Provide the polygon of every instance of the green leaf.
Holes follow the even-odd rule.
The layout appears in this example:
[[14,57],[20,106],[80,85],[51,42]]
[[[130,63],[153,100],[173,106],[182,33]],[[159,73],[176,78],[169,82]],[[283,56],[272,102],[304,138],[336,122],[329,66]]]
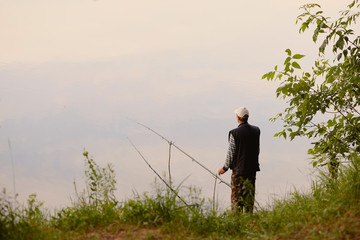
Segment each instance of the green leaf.
[[327,123],[328,123],[328,127],[331,127],[335,125],[336,121],[334,121],[331,119],[329,119]]
[[341,58],[342,56],[342,53],[339,53],[337,57],[338,62]]
[[300,59],[304,57],[306,55],[296,54],[291,58],[296,59]]
[[325,39],[319,48],[319,52],[322,53],[324,53],[324,51],[328,43],[328,41],[329,40]]
[[348,113],[346,117],[346,118],[350,119],[353,118],[354,115],[352,113]]
[[291,55],[291,50],[290,49],[286,49],[285,51],[290,57]]
[[332,75],[327,75],[326,78],[327,83],[333,83],[335,79]]
[[296,62],[293,62],[292,65],[294,68],[301,69],[300,65]]
[[291,61],[291,57],[287,57],[284,63],[284,65],[285,65]]
[[309,23],[305,22],[304,23],[303,22],[299,31],[300,32],[306,32],[304,31],[308,28],[308,24]]
[[274,71],[270,73],[270,78],[271,80],[274,79],[275,73],[275,71]]

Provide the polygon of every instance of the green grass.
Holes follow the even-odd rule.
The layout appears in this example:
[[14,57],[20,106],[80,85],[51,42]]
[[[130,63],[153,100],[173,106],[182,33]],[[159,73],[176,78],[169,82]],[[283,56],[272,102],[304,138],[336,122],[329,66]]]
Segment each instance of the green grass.
[[96,239],[109,238],[134,239],[241,239],[360,239],[360,208],[359,203],[360,191],[359,158],[354,158],[350,165],[341,169],[336,179],[331,178],[325,173],[320,173],[309,192],[305,193],[294,191],[282,199],[274,199],[269,206],[259,208],[252,214],[241,214],[230,211],[221,212],[212,210],[212,203],[201,197],[200,190],[194,187],[179,186],[176,191],[187,202],[188,206],[178,199],[174,193],[166,188],[164,184],[155,181],[153,193],[134,194],[133,198],[120,202],[114,198],[115,185],[114,174],[111,167],[101,168],[85,154],[86,160],[85,164],[88,181],[88,186],[73,202],[71,206],[62,209],[53,214],[44,209],[41,202],[37,200],[35,195],[31,195],[26,206],[20,206],[3,191],[0,197],[0,239]]

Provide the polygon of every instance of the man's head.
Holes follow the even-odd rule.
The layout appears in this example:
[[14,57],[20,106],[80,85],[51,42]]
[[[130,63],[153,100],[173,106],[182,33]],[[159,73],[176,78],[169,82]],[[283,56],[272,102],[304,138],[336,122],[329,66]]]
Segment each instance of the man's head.
[[249,116],[249,112],[245,107],[241,107],[237,109],[233,112],[235,112],[237,116],[238,122],[246,123],[248,120]]

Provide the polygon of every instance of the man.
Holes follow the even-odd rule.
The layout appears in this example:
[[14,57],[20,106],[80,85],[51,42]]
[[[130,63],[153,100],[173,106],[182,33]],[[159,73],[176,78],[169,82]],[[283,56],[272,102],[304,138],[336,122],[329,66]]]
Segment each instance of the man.
[[260,171],[258,158],[259,154],[260,134],[260,130],[258,127],[250,125],[248,122],[249,114],[248,110],[244,107],[240,107],[234,111],[236,114],[239,125],[238,127],[230,131],[228,139],[229,145],[226,161],[223,167],[218,170],[219,175],[224,174],[229,168],[232,169],[231,183],[232,189],[231,197],[232,209],[241,211],[242,213],[244,207],[246,212],[252,212],[253,210],[255,198],[255,186],[256,172]]

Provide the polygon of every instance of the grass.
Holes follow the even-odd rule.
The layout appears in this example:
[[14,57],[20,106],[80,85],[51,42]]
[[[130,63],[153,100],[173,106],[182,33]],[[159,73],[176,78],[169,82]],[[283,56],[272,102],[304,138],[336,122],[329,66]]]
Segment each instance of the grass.
[[201,197],[200,190],[195,187],[189,187],[179,186],[176,190],[187,203],[188,207],[171,191],[161,182],[155,181],[152,193],[134,194],[133,198],[120,202],[115,199],[114,194],[116,184],[111,166],[102,169],[84,152],[87,182],[87,186],[77,197],[70,206],[62,209],[53,214],[49,213],[37,199],[35,195],[30,195],[26,206],[20,206],[3,191],[0,197],[0,239],[360,239],[360,179],[359,158],[354,158],[349,166],[342,168],[336,179],[330,177],[325,173],[321,173],[308,193],[292,192],[286,198],[273,200],[271,204],[265,207],[257,208],[253,214],[240,214],[229,211],[221,212],[213,210],[213,204]]

